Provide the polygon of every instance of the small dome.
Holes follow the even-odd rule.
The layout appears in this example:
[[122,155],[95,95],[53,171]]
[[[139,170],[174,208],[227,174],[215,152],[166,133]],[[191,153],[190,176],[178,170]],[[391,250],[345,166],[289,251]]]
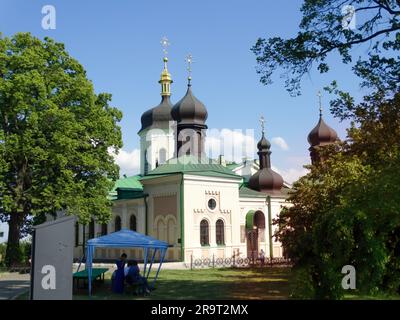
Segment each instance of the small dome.
[[191,89],[190,84],[184,97],[178,102],[175,105],[172,109],[172,118],[180,124],[196,124],[205,125],[206,120],[208,116],[208,113],[205,105],[194,96]]
[[249,178],[249,186],[251,189],[263,192],[275,194],[279,194],[282,187],[284,183],[283,178],[277,173],[270,168],[262,168]]
[[311,146],[325,145],[333,143],[337,141],[338,140],[338,136],[335,130],[328,126],[324,121],[322,117],[321,115],[318,123],[311,131],[308,136],[308,141]]
[[141,118],[141,122],[142,126],[139,132],[158,124],[164,123],[168,126],[169,121],[173,120],[171,115],[172,105],[170,101],[169,96],[163,96],[161,103],[157,106],[151,109],[144,112]]
[[257,146],[258,150],[269,150],[271,147],[271,145],[269,141],[265,138],[264,134],[263,134],[261,139],[258,143]]
[[254,174],[250,177],[249,182],[249,187],[254,190],[266,193],[275,194],[280,194],[281,188],[283,187],[284,181],[282,177],[277,173],[271,169],[271,158],[270,160],[271,151],[270,150],[271,146],[270,142],[266,139],[263,130],[262,137],[257,145],[259,158],[260,169]]

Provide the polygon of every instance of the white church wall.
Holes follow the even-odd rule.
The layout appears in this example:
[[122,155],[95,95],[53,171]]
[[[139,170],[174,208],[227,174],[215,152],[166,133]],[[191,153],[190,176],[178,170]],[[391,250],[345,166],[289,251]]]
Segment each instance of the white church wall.
[[[266,225],[265,232],[265,240],[259,244],[259,250],[263,249],[267,258],[270,256],[270,247],[269,245],[270,237],[268,225],[268,204],[266,200],[257,198],[240,198],[240,225],[245,227],[245,221],[247,213],[251,210],[257,211],[258,209],[264,213]],[[284,197],[271,197],[271,221],[278,218],[283,206],[289,206],[290,204],[286,202]],[[283,256],[283,251],[282,244],[273,237],[272,242],[273,252],[273,257],[277,258]],[[247,239],[245,239],[245,242],[240,242],[240,250],[245,257],[247,253]],[[277,230],[277,226],[272,225],[272,235],[274,235]]]
[[[172,261],[176,261],[180,260],[181,245],[179,242],[180,236],[180,182],[181,178],[180,175],[158,178],[144,181],[144,191],[149,194],[148,201],[148,231],[150,235],[160,240],[168,242],[171,247],[168,248],[166,259]],[[166,200],[165,213],[158,203],[156,208],[156,201],[162,201],[163,197]],[[175,203],[171,204],[172,198]],[[174,212],[170,212],[172,208]],[[160,212],[155,212],[156,209]]]
[[[235,217],[239,211],[239,187],[240,180],[235,179],[210,177],[191,175],[184,175],[184,210],[185,214],[184,221],[185,249],[185,262],[189,264],[192,254],[194,258],[209,257],[231,257],[234,232]],[[203,219],[207,220],[209,224],[209,246],[201,246],[200,241],[200,224]],[[222,219],[224,223],[224,237],[225,245],[216,245],[216,221]],[[208,200],[212,198],[216,200],[216,208],[212,211],[208,206]]]
[[[259,243],[259,250],[263,249],[266,256],[269,256],[269,244],[268,221],[268,208],[266,204],[266,200],[262,198],[240,198],[240,224],[239,228],[245,228],[246,222],[246,216],[248,212],[252,210],[255,211],[262,211],[264,215],[266,224],[264,240],[263,242]],[[243,239],[239,239],[241,256],[243,257],[247,257],[247,237],[245,235],[244,241],[240,241]],[[238,235],[241,237],[241,230]]]
[[[277,219],[283,207],[287,207],[291,205],[285,201],[285,198],[275,197],[271,199],[271,218],[272,220]],[[281,242],[277,241],[276,240],[274,236],[273,241],[273,256],[276,257],[283,257],[284,251],[283,253],[283,248]],[[272,234],[275,234],[278,228],[278,227],[273,225],[272,228]]]
[[[107,235],[115,231],[115,220],[118,215],[121,219],[121,229],[130,229],[130,217],[133,213],[136,217],[137,231],[141,233],[145,233],[145,208],[143,199],[131,199],[127,200],[119,200],[115,202],[112,208],[112,214],[107,226]],[[122,252],[126,252],[130,258],[136,258],[141,259],[142,257],[140,250],[134,249],[102,249],[100,248],[95,250],[95,259],[116,259]],[[82,225],[79,225],[79,246],[74,246],[74,259],[80,259],[83,255],[83,241],[87,241],[89,237],[89,228],[87,224],[85,227],[85,237],[84,234],[84,229]],[[101,224],[95,223],[94,233],[96,238],[97,237],[101,236],[102,228]]]
[[148,172],[156,168],[156,161],[158,160],[159,164],[163,164],[160,158],[160,153],[161,149],[164,149],[166,154],[165,161],[173,158],[175,150],[175,145],[174,134],[172,129],[162,130],[164,129],[152,129],[146,130],[140,133],[140,172],[143,176],[145,171],[146,156],[147,154]]

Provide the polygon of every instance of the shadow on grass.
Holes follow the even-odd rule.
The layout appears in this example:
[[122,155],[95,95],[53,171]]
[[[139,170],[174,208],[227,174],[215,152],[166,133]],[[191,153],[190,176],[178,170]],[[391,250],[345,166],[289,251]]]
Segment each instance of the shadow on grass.
[[289,280],[290,269],[286,268],[257,268],[255,269],[212,269],[190,270],[166,270],[162,271],[156,285],[156,290],[152,292],[149,296],[135,296],[131,294],[116,295],[111,292],[111,281],[107,278],[103,284],[96,284],[91,298],[87,297],[87,290],[81,290],[74,295],[74,299],[104,299],[110,300],[117,299],[171,299],[177,300],[198,299],[218,299],[222,300],[229,299],[288,299],[289,295]]

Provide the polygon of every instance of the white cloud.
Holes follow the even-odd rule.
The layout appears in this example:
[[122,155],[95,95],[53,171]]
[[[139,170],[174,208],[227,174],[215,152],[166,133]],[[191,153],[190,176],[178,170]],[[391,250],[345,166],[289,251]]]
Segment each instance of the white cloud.
[[205,151],[209,158],[217,159],[219,155],[224,155],[225,159],[229,161],[241,162],[245,158],[249,158],[253,159],[256,151],[256,143],[254,136],[254,130],[248,130],[244,131],[239,129],[238,130],[224,129],[220,130],[216,129],[208,129],[205,144]]
[[115,162],[119,165],[120,169],[120,175],[126,174],[128,176],[134,175],[139,173],[140,167],[140,151],[139,149],[135,149],[131,151],[128,151],[121,149],[117,155],[114,155],[116,154],[112,152],[110,153],[114,156]]
[[282,150],[286,151],[290,148],[289,147],[285,140],[281,137],[273,137],[271,140],[273,144],[274,144],[281,148]]
[[307,174],[308,170],[302,167],[302,165],[297,166],[299,167],[295,167],[284,169],[280,169],[276,167],[272,166],[271,167],[271,168],[282,176],[285,182],[287,182],[291,184],[296,181],[301,177]]
[[290,168],[286,170],[284,170],[282,171],[282,175],[285,181],[289,182],[287,183],[292,183],[296,181],[301,177],[307,174],[308,172],[308,170],[304,168]]

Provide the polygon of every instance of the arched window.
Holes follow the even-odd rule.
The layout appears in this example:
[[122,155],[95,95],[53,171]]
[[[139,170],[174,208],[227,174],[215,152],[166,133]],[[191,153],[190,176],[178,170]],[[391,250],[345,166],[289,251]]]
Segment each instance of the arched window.
[[209,225],[207,220],[202,220],[200,224],[200,242],[202,246],[205,246],[209,245]]
[[115,232],[120,231],[121,229],[121,218],[118,216],[116,216],[115,221]]
[[159,152],[159,165],[161,165],[165,163],[167,159],[165,158],[167,158],[166,149],[162,148],[161,148]]
[[102,223],[101,230],[101,235],[104,236],[102,235],[107,235],[108,231],[108,226],[105,222],[103,225]]
[[146,175],[148,173],[149,169],[148,155],[147,150],[145,150],[144,155],[144,174]]
[[136,217],[133,213],[130,218],[130,230],[135,231],[137,231],[137,228]]
[[224,224],[223,220],[219,219],[216,223],[216,241],[217,245],[223,245],[225,244],[224,233]]
[[176,242],[176,224],[174,220],[175,219],[169,218],[167,224],[167,233],[168,243],[171,244],[175,244]]
[[95,223],[93,219],[92,219],[89,224],[89,239],[91,239],[95,238]]
[[163,241],[167,240],[166,230],[166,226],[164,220],[165,219],[159,219],[156,226],[157,228],[157,239]]

